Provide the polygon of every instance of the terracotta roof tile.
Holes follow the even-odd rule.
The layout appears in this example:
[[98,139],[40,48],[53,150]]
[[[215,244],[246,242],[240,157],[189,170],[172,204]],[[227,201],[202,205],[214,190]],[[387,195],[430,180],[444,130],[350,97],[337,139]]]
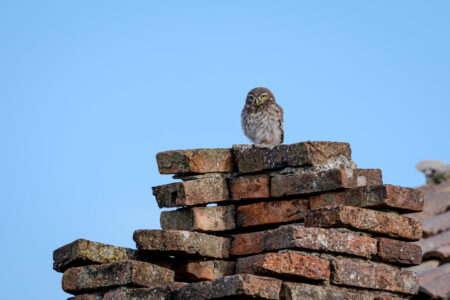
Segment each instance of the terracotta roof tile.
[[443,213],[422,222],[423,226],[423,233],[424,237],[432,236],[437,234],[443,232],[450,230],[450,211]]

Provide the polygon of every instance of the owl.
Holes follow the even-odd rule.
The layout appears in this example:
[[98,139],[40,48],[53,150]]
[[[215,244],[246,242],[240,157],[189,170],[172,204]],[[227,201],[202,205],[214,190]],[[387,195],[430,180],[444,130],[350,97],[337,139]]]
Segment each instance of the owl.
[[272,93],[269,89],[262,87],[258,87],[251,90],[247,95],[246,102],[241,114],[241,124],[244,133],[254,144],[268,146],[275,146],[280,144],[284,141],[283,120],[283,110],[276,102]]

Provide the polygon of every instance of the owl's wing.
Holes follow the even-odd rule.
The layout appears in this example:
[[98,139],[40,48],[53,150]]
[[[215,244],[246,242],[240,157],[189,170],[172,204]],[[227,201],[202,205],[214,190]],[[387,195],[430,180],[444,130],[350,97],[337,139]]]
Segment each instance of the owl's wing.
[[277,103],[277,109],[279,113],[280,116],[279,121],[279,127],[281,131],[281,136],[280,143],[281,145],[284,141],[284,137],[283,120],[283,110]]

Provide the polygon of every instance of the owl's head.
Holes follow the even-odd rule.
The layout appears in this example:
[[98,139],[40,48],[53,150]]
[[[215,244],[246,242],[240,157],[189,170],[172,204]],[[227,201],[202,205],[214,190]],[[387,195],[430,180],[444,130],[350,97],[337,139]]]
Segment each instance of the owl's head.
[[248,93],[246,100],[246,103],[252,105],[261,105],[270,102],[270,101],[275,102],[275,99],[272,93],[268,88],[262,87],[258,87],[253,89]]

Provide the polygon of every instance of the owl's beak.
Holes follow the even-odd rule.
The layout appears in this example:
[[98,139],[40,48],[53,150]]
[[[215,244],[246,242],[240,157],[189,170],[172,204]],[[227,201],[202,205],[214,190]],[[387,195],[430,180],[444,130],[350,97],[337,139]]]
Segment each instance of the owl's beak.
[[255,101],[258,106],[261,102],[260,100],[256,99]]

